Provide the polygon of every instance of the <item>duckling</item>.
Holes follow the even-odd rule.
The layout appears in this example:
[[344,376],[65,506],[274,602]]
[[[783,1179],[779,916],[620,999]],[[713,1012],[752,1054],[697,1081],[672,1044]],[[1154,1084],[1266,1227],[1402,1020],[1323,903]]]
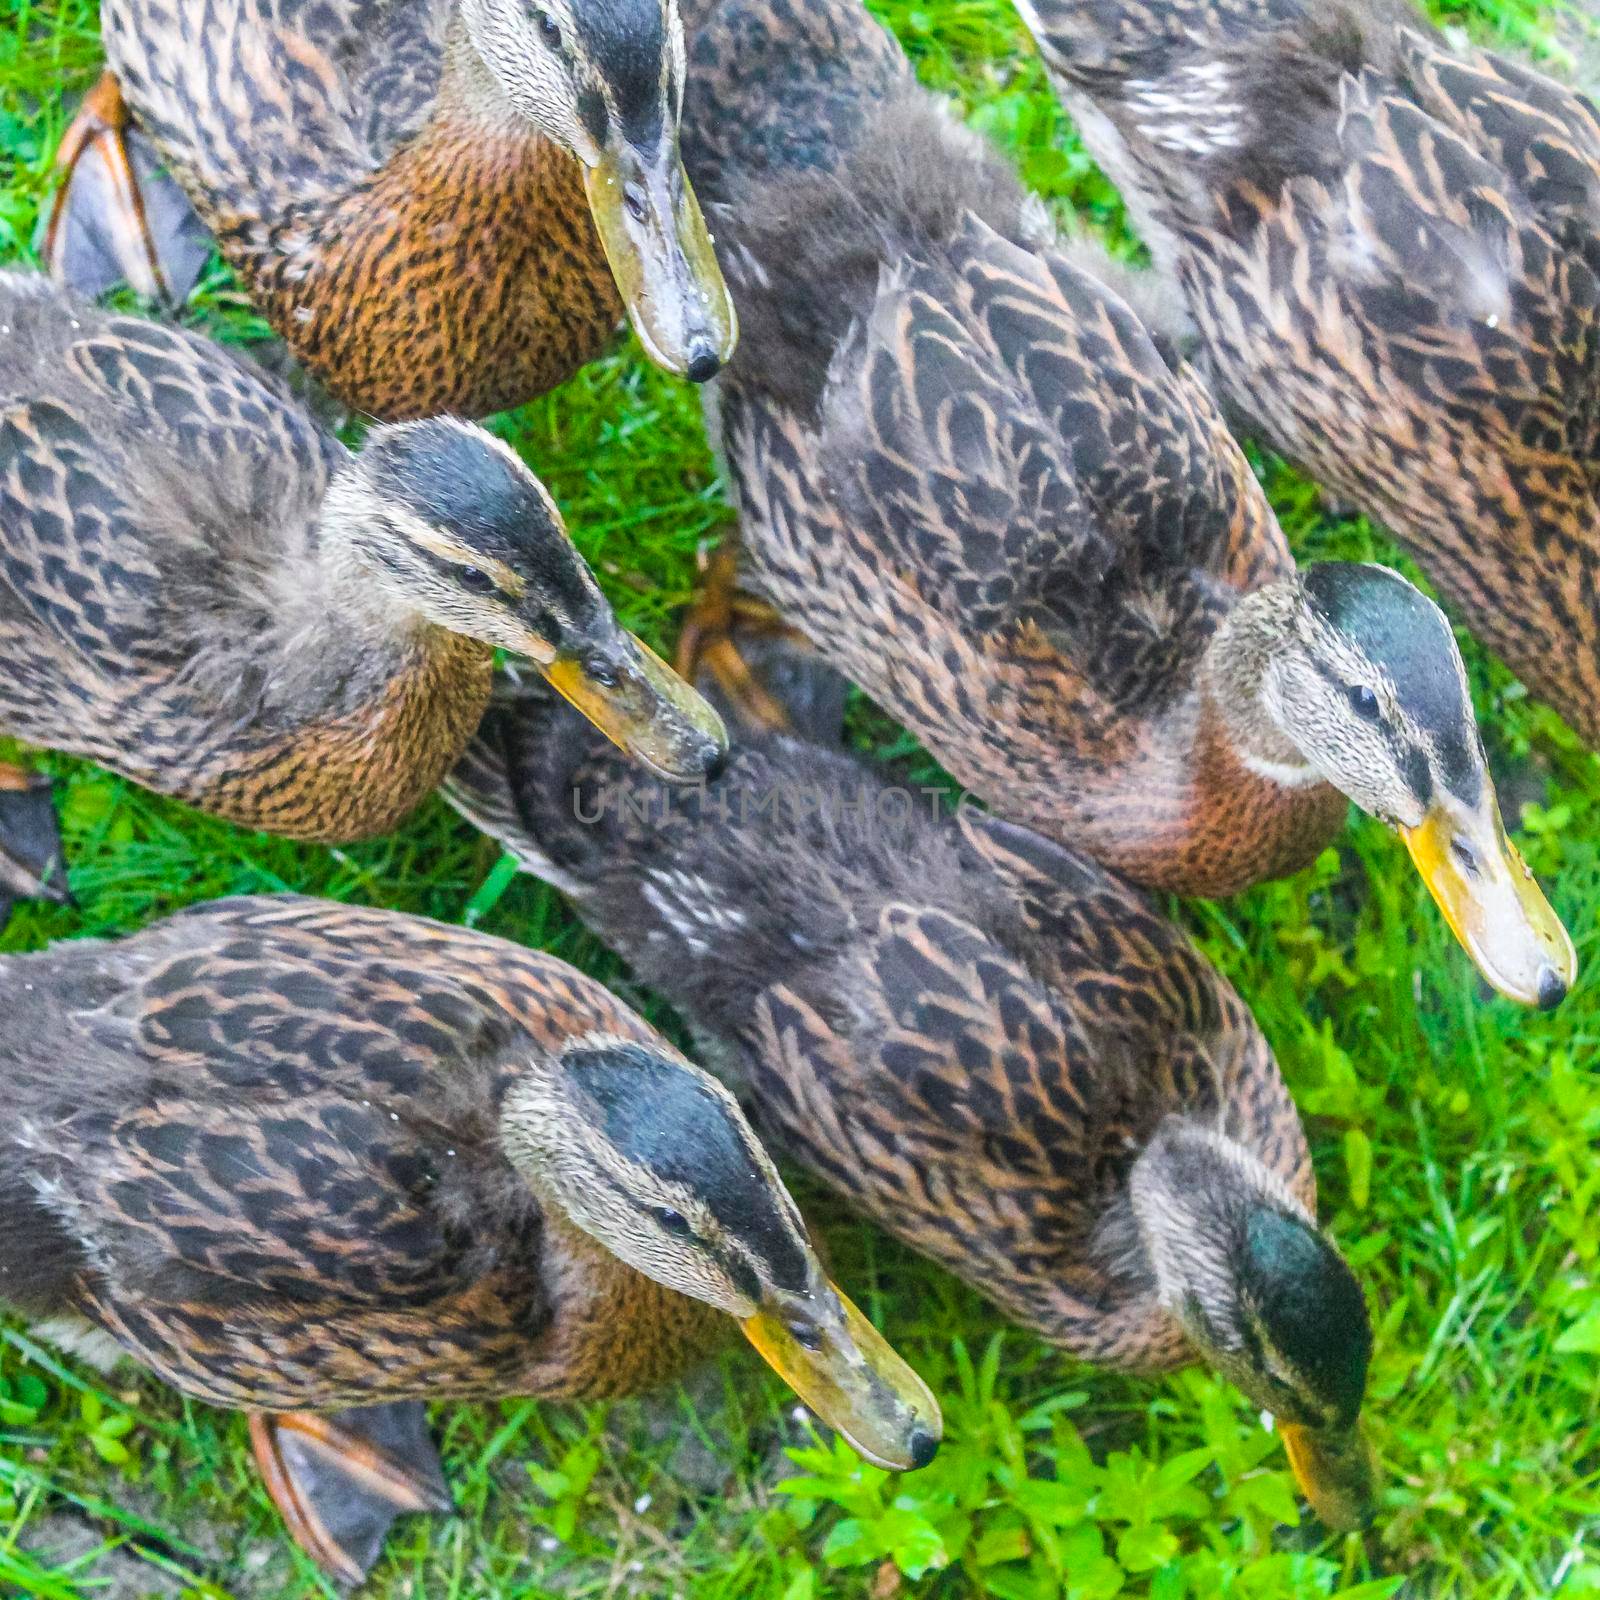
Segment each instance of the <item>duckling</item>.
[[[544,488],[502,441],[451,418],[375,427],[353,455],[261,370],[198,335],[88,308],[37,276],[0,274],[0,733],[88,758],[223,818],[302,840],[346,841],[390,831],[434,788],[461,751],[488,698],[494,648],[520,652],[636,755],[676,779],[695,779],[720,760],[724,738],[717,716],[617,622]],[[0,787],[0,845],[37,864],[24,793]]]
[[1600,237],[1600,114],[1594,102],[1526,66],[1482,49],[1453,49],[1408,0],[1111,0],[1087,6],[1063,0],[1018,0],[1090,148],[1119,185],[1165,279],[1176,287],[1216,387],[1243,422],[1400,538],[1471,629],[1593,746],[1600,743]]
[[74,1349],[127,1354],[190,1397],[251,1412],[252,1438],[269,1487],[296,1539],[334,1576],[357,1582],[372,1564],[395,1513],[450,1505],[419,1402],[516,1396],[601,1398],[662,1384],[713,1348],[730,1317],[798,1393],[872,1461],[898,1469],[926,1465],[940,1440],[939,1409],[923,1384],[824,1275],[797,1209],[731,1096],[595,982],[553,958],[477,933],[398,914],[283,896],[238,898],[192,909],[118,942],[80,940],[0,961],[0,1069],[11,1110],[0,1138],[0,1296]]
[[1316,1219],[1315,1184],[1302,1127],[1267,1044],[1236,992],[1143,896],[1082,855],[964,805],[954,815],[836,749],[842,700],[786,642],[763,640],[758,681],[790,714],[790,735],[741,729],[726,774],[704,789],[670,791],[631,772],[538,688],[493,706],[446,789],[453,802],[528,868],[567,892],[582,919],[688,1019],[702,1054],[737,1082],[772,1145],[900,1239],[971,1284],[1017,1323],[1083,1360],[1146,1375],[1205,1360],[1277,1417],[1298,1481],[1323,1519],[1340,1528],[1362,1520],[1372,1496],[1373,1467],[1359,1424],[1372,1338],[1361,1289]]
[[44,247],[53,271],[75,288],[96,293],[121,276],[146,294],[183,295],[199,266],[179,185],[257,305],[302,364],[348,405],[385,420],[500,411],[547,391],[608,348],[626,311],[650,358],[668,370],[704,382],[728,359],[738,325],[700,210],[678,159],[677,130],[684,76],[682,30],[674,0],[275,0],[105,0],[100,13],[109,69],[61,147],[66,176]]
[[[708,400],[739,512],[744,579],[835,666],[916,733],[951,773],[1001,815],[1068,843],[1141,883],[1190,895],[1224,895],[1302,867],[1332,840],[1351,801],[1400,832],[1450,923],[1490,983],[1523,1003],[1558,1004],[1575,976],[1572,943],[1505,834],[1456,643],[1439,608],[1392,571],[1337,563],[1298,572],[1259,483],[1197,374],[1159,346],[1122,298],[1051,237],[1038,208],[996,156],[917,83],[896,44],[851,0],[717,0],[692,42],[684,156],[714,219],[745,324],[741,351]],[[679,669],[726,659],[727,595],[711,594]]]

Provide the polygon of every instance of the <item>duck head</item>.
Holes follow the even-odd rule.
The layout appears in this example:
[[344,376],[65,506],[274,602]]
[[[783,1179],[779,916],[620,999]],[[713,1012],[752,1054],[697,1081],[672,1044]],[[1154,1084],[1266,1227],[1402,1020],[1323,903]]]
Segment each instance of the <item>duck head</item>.
[[679,129],[686,68],[683,31],[676,0],[459,0],[461,17],[469,43],[512,109],[581,164],[593,221],[631,322],[653,362],[696,383],[709,380],[730,360],[737,342],[737,318],[699,205],[679,157]]
[[1326,563],[1246,596],[1218,632],[1207,660],[1208,689],[1247,767],[1285,783],[1327,782],[1400,835],[1451,928],[1491,985],[1518,1001],[1550,1009],[1564,998],[1577,973],[1574,945],[1505,830],[1472,707],[1463,661],[1447,620],[1436,605],[1397,573],[1372,564]]
[[1249,1151],[1216,1130],[1174,1116],[1163,1123],[1133,1166],[1129,1190],[1137,1235],[1162,1306],[1181,1326],[1194,1350],[1275,1420],[1298,1484],[1320,1518],[1335,1530],[1359,1527],[1369,1520],[1376,1479],[1373,1457],[1359,1424],[1373,1339],[1361,1287],[1337,1251],[1289,1189]]
[[509,1090],[501,1116],[505,1153],[539,1195],[623,1262],[668,1288],[703,1302],[735,1319],[752,1345],[811,1408],[874,1464],[902,1471],[928,1464],[943,1432],[939,1409],[930,1391],[824,1273],[797,1209],[734,1099],[716,1081],[667,1049],[608,1037],[587,1037],[531,1064]]
[[333,477],[323,503],[322,532],[330,563],[391,603],[443,628],[525,657],[571,702],[626,752],[669,781],[696,782],[720,769],[728,743],[718,714],[643,643],[622,629],[543,485],[508,446],[481,428],[448,418],[373,427],[358,453]]

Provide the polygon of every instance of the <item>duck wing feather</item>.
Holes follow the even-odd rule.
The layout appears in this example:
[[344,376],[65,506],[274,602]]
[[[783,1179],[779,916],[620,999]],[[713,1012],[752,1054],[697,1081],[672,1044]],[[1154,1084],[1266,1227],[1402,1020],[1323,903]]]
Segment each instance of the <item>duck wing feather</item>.
[[319,610],[323,602],[308,579],[323,491],[345,452],[274,379],[213,343],[189,332],[84,307],[40,280],[0,274],[0,564],[0,643],[10,670],[0,688],[0,716],[14,733],[115,759],[116,750],[84,747],[83,739],[125,707],[144,708],[154,683],[187,700],[196,723],[249,708],[254,691],[242,669],[241,637],[259,641]]
[[819,454],[841,518],[918,579],[922,593],[977,639],[1028,624],[1038,627],[1108,699],[1122,702],[1185,677],[1170,652],[1191,653],[1210,633],[1183,621],[1282,570],[1288,559],[1250,468],[1193,371],[1171,367],[1125,303],[1060,253],[1026,251],[971,217],[935,265],[913,260],[886,273],[873,313],[836,365]]
[[379,169],[402,141],[417,133],[435,102],[450,0],[108,0],[101,17],[108,61],[130,106],[193,197],[205,199],[207,220],[223,231],[247,218],[264,218],[280,230],[293,221],[296,208],[318,209],[349,190],[352,180]]

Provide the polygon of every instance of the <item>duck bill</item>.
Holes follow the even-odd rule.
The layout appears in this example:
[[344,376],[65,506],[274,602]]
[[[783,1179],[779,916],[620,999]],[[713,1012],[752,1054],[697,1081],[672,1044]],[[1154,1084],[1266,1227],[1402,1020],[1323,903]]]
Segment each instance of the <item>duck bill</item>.
[[663,139],[658,156],[645,160],[629,146],[603,152],[597,164],[586,169],[585,181],[591,212],[613,276],[633,326],[652,362],[670,372],[702,383],[716,374],[732,357],[738,338],[737,316],[696,197],[679,159],[675,140]]
[[1415,864],[1451,928],[1488,983],[1511,999],[1550,1010],[1564,998],[1576,976],[1576,956],[1572,941],[1513,844],[1507,838],[1494,794],[1486,785],[1483,803],[1471,809],[1449,801],[1436,801],[1419,826],[1400,830]]
[[1365,1528],[1371,1520],[1376,1482],[1376,1471],[1372,1451],[1359,1425],[1346,1430],[1325,1430],[1280,1423],[1279,1429],[1297,1485],[1321,1521],[1330,1529],[1342,1532]]
[[670,783],[698,783],[717,774],[726,758],[729,737],[717,712],[641,641],[623,633],[617,644],[594,659],[585,654],[560,654],[539,668],[551,686],[627,754]]
[[740,1324],[746,1336],[759,1353],[821,1419],[839,1432],[861,1456],[882,1468],[903,1471],[924,1467],[932,1460],[942,1436],[942,1420],[936,1400],[921,1379],[889,1345],[846,1296],[824,1280],[819,1290],[763,1309]]

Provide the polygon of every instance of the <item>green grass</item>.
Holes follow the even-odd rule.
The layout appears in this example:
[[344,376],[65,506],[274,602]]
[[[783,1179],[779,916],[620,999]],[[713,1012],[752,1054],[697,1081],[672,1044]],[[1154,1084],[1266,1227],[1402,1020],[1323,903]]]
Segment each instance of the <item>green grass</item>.
[[[890,1596],[894,1593],[1191,1597],[1459,1595],[1479,1600],[1600,1592],[1600,1291],[1596,1225],[1600,987],[1587,977],[1553,1019],[1485,997],[1391,836],[1359,823],[1309,873],[1226,904],[1182,911],[1254,1007],[1308,1116],[1327,1221],[1365,1281],[1379,1333],[1368,1414],[1388,1477],[1371,1539],[1330,1540],[1297,1519],[1280,1451],[1233,1390],[1197,1370],[1151,1386],[1082,1369],[1004,1325],[970,1292],[804,1190],[847,1282],[946,1399],[949,1444],[929,1472],[893,1482],[795,1421],[787,1393],[747,1356],[731,1354],[686,1391],[606,1409],[527,1405],[442,1408],[436,1420],[461,1517],[403,1523],[369,1592],[381,1596]],[[255,1482],[240,1420],[189,1404],[129,1370],[106,1382],[0,1322],[0,1592],[58,1598],[145,1593],[277,1597],[324,1592]],[[503,889],[493,851],[432,803],[396,838],[350,850],[303,849],[220,826],[90,769],[56,761],[79,911],[26,908],[5,935],[4,949],[137,927],[183,904],[224,894],[286,888],[458,919],[555,950],[609,979],[619,971],[549,892],[522,879]],[[501,425],[550,484],[626,620],[661,643],[690,590],[696,546],[727,523],[692,396],[625,352]],[[1122,228],[1115,197],[1077,147],[1005,0],[881,0],[926,77],[1015,155],[1033,186],[1096,226]],[[1475,691],[1496,768],[1522,798],[1522,838],[1592,972],[1600,943],[1600,766],[1469,644]],[[68,98],[93,79],[98,51],[91,0],[5,0],[0,17],[0,260],[27,258]],[[1309,485],[1270,460],[1262,468],[1301,557],[1393,554],[1364,523],[1326,519]],[[1543,0],[1454,0],[1451,19],[1541,45],[1575,35]],[[192,314],[232,338],[260,335],[220,273]]]

